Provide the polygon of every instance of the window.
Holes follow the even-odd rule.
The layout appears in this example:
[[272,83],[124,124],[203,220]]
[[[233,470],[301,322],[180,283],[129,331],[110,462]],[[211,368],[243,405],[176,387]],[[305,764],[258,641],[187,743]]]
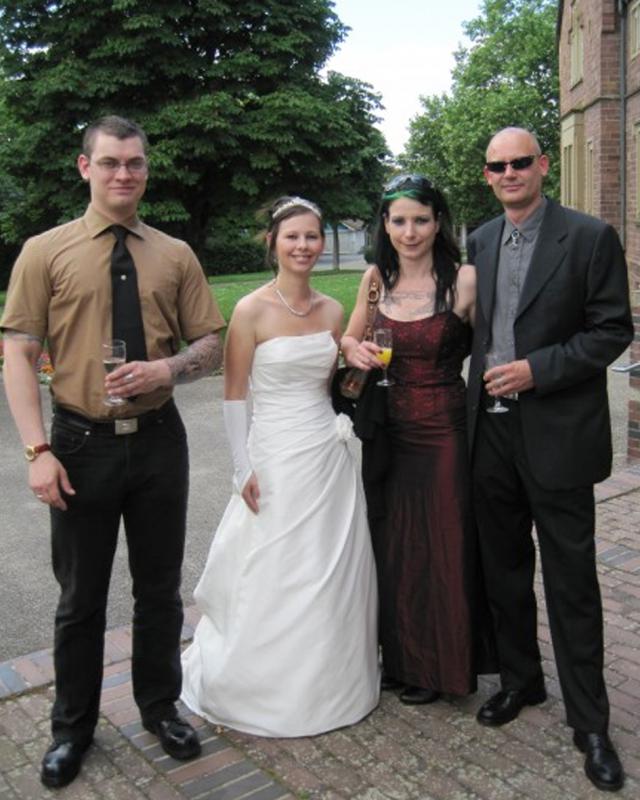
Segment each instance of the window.
[[585,150],[583,142],[583,116],[581,111],[570,115],[562,121],[561,138],[561,202],[567,206],[581,210],[585,210]]
[[594,145],[593,140],[589,140],[586,144],[585,153],[585,164],[584,175],[585,179],[584,204],[584,211],[589,214],[594,214]]
[[[572,87],[583,79],[584,50],[583,27],[581,17],[576,14],[572,22],[572,26],[569,34],[570,48],[570,83]],[[639,5],[640,5],[640,0],[637,0]]]
[[570,143],[562,148],[562,193],[561,197],[563,205],[573,206],[573,146]]
[[628,12],[629,42],[629,54],[632,58],[640,53],[640,0],[635,0],[630,5]]
[[640,222],[640,141],[640,121],[635,123],[634,128],[635,167],[635,218],[637,222]]

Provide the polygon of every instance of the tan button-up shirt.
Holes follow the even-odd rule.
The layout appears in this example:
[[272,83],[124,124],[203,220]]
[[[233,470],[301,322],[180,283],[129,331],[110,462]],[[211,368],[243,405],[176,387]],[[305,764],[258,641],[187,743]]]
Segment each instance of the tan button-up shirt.
[[[92,419],[135,416],[160,406],[171,397],[171,387],[164,387],[139,397],[122,407],[109,408],[103,404],[105,372],[102,361],[102,344],[111,338],[112,316],[110,258],[116,238],[107,228],[114,223],[89,206],[84,216],[27,240],[13,268],[0,327],[27,333],[46,341],[55,371],[51,389],[55,403]],[[179,351],[181,340],[191,341],[221,329],[225,324],[195,254],[187,244],[146,225],[135,217],[124,224],[132,233],[127,239],[127,246],[135,262],[147,351],[149,361],[170,356]]]

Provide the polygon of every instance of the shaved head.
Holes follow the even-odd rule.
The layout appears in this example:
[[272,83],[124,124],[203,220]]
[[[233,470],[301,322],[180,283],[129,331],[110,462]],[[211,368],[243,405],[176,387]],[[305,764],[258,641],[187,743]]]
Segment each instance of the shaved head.
[[500,141],[508,137],[516,136],[521,143],[528,145],[528,149],[531,154],[540,155],[542,152],[540,145],[536,136],[526,129],[514,126],[510,126],[502,129],[495,134],[490,141],[486,151],[486,161],[491,160],[490,155],[493,146],[499,144]]
[[519,223],[535,210],[542,201],[542,183],[549,170],[548,157],[542,153],[539,143],[534,134],[523,128],[514,126],[502,129],[493,136],[487,148],[484,172],[485,178],[512,221]]

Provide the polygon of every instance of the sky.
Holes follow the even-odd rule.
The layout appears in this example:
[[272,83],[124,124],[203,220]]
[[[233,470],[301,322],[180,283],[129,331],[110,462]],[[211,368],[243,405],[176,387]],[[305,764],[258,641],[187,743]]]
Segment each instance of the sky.
[[460,44],[467,44],[461,24],[479,16],[482,0],[446,0],[439,2],[423,0],[387,0],[383,3],[372,0],[333,0],[335,13],[351,30],[337,52],[327,64],[327,68],[367,82],[381,95],[385,109],[380,127],[392,152],[396,155],[402,151],[408,138],[408,124],[422,109],[419,98],[445,92],[450,88],[451,72],[454,65],[453,54]]

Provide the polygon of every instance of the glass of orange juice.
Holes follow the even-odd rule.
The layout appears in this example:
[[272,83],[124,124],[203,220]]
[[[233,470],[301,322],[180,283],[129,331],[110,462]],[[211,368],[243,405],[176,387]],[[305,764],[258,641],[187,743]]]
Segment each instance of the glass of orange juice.
[[389,386],[394,385],[394,381],[388,378],[387,371],[392,355],[392,331],[387,328],[379,328],[374,330],[373,338],[373,342],[382,349],[376,355],[383,369],[383,378],[376,383],[380,386]]

